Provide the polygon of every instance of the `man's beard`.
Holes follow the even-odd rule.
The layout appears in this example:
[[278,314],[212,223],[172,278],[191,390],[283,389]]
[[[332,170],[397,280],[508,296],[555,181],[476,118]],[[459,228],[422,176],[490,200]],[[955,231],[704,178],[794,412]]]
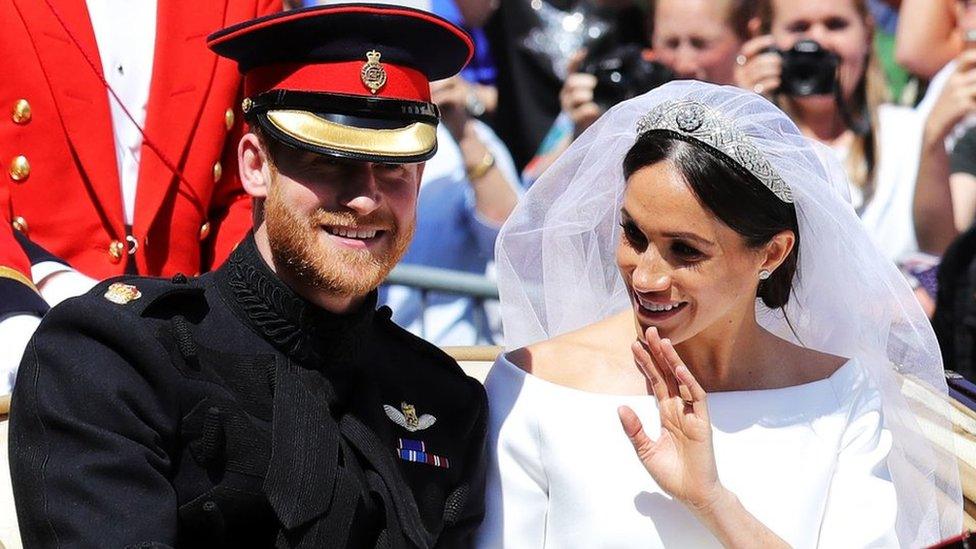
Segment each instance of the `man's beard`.
[[[331,212],[321,209],[306,217],[297,215],[288,208],[278,184],[272,184],[264,205],[264,216],[272,255],[277,268],[288,272],[295,281],[309,288],[342,296],[363,296],[379,285],[405,253],[412,239],[415,226],[411,221],[407,227],[399,227],[393,217],[380,215],[357,216],[350,212]],[[328,247],[320,241],[325,226],[346,227],[381,227],[386,233],[381,237],[391,239],[392,245],[380,256],[367,249],[342,249],[337,242]]]

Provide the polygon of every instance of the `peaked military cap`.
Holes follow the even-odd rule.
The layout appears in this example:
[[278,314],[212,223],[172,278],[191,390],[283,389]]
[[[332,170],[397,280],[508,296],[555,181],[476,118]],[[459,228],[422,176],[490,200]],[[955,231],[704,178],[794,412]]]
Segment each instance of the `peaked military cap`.
[[436,126],[440,117],[436,105],[430,102],[429,82],[458,74],[474,53],[470,36],[452,23],[427,12],[398,6],[375,4],[336,4],[286,12],[239,23],[208,36],[208,45],[216,54],[235,60],[244,78],[245,98],[241,107],[248,122],[260,126],[266,135],[293,147],[353,160],[398,163],[418,162],[431,158],[436,151]]

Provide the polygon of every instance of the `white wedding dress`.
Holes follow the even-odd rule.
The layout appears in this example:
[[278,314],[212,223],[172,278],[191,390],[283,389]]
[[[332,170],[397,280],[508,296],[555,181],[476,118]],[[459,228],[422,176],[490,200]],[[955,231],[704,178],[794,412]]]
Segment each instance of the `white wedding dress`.
[[[656,439],[660,425],[653,396],[621,396],[591,393],[551,383],[523,371],[501,356],[486,380],[490,406],[487,514],[478,536],[478,548],[637,548],[718,546],[718,542],[683,505],[664,494],[641,465],[620,425],[616,407],[626,404],[636,411],[649,435]],[[882,427],[881,398],[858,361],[850,360],[827,379],[782,389],[711,393],[708,398],[717,464],[721,480],[755,517],[794,547],[891,547],[899,545],[894,529],[898,503],[885,461],[891,447],[891,434]]]

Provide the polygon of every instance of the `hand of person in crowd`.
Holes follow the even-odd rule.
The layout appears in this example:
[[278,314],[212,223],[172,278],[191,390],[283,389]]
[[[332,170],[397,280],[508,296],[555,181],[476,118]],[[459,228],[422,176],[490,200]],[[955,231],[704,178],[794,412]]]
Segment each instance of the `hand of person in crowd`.
[[467,97],[470,92],[468,83],[458,75],[450,78],[431,83],[431,101],[437,105],[441,113],[441,120],[450,131],[455,140],[460,141],[463,135],[470,116],[467,110]]
[[602,115],[603,111],[594,101],[594,93],[597,83],[597,79],[594,75],[578,72],[587,54],[586,49],[581,49],[571,57],[567,67],[569,75],[566,79],[559,95],[562,111],[568,114],[574,125],[574,134],[579,135]]
[[976,112],[976,65],[976,50],[969,49],[964,51],[956,57],[957,65],[955,70],[946,83],[925,124],[925,140],[943,140],[952,131],[955,126],[969,114]]
[[661,428],[659,437],[654,441],[648,436],[636,414],[626,406],[619,408],[620,421],[643,465],[658,485],[667,493],[687,506],[696,514],[710,514],[725,497],[725,490],[719,481],[712,442],[711,426],[705,392],[679,356],[669,340],[660,338],[656,328],[652,327],[645,331],[646,344],[638,340],[632,345],[635,361],[649,381],[658,406]]
[[736,60],[735,80],[738,87],[769,96],[778,89],[781,83],[782,63],[782,57],[776,52],[771,50],[774,46],[774,38],[770,35],[762,35],[744,43]]

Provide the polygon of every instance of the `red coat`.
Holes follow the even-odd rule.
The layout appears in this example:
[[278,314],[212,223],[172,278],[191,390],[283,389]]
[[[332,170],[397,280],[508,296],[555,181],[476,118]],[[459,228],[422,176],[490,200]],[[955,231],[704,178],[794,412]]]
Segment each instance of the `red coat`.
[[[158,0],[154,63],[144,130],[147,136],[182,173],[186,181],[182,182],[145,142],[141,151],[132,233],[136,243],[126,243],[121,192],[107,91],[100,77],[101,61],[84,0],[0,0],[0,50],[5,58],[0,87],[0,207],[16,229],[26,233],[29,238],[89,276],[103,278],[124,273],[126,261],[134,259],[139,273],[152,275],[193,274],[209,269],[224,259],[251,226],[251,202],[242,189],[237,175],[236,150],[243,124],[240,108],[241,77],[232,61],[220,59],[205,47],[205,36],[220,28],[280,9],[281,0]],[[0,243],[0,266],[23,265],[22,250]]]

